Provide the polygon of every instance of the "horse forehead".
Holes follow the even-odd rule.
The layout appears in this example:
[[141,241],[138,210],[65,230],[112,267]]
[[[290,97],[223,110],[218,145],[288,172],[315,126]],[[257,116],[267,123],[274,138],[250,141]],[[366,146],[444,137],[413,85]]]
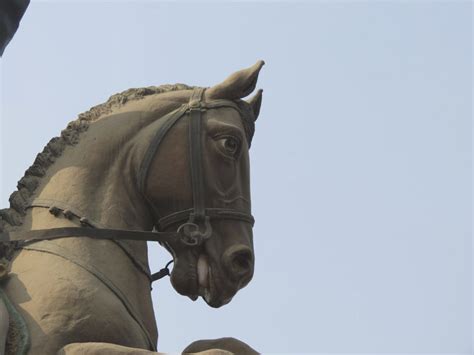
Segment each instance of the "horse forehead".
[[222,124],[234,126],[239,129],[243,129],[242,119],[239,113],[236,109],[228,107],[221,107],[223,108],[211,109],[206,111],[206,115],[208,126]]

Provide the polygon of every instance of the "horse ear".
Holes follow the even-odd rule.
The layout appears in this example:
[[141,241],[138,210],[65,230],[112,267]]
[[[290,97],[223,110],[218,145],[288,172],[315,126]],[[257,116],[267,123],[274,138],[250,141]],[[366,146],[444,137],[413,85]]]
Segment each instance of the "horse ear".
[[227,99],[231,100],[240,99],[250,94],[255,88],[260,70],[265,62],[261,60],[249,68],[238,71],[229,76],[225,81],[206,90],[206,97],[210,99]]
[[253,96],[247,101],[248,103],[251,107],[254,114],[254,120],[256,121],[259,115],[262,101],[262,96],[263,90],[261,89],[260,88],[254,96]]

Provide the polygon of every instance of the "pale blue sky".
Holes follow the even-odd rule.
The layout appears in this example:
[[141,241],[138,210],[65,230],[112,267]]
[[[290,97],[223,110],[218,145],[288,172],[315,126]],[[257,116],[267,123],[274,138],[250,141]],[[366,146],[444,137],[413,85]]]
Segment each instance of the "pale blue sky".
[[[32,2],[23,20],[21,28],[5,52],[2,62],[1,174],[0,207],[6,207],[9,194],[43,145],[80,113],[127,88],[178,82],[206,86],[219,82],[229,74],[260,59],[266,60],[258,86],[264,89],[264,100],[251,151],[253,210],[257,220],[255,228],[256,270],[254,279],[229,305],[217,310],[178,295],[166,280],[158,283],[153,290],[162,351],[178,351],[195,339],[236,336],[263,352],[313,352],[472,353],[472,253],[471,230],[472,4],[467,1],[273,2],[187,2]],[[168,259],[165,252],[153,245],[150,261],[155,271]]]

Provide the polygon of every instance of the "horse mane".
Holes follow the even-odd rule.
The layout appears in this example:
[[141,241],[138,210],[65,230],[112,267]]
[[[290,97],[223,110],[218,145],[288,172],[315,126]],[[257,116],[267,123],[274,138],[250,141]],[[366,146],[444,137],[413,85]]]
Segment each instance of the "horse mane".
[[[88,129],[90,123],[96,121],[101,117],[124,105],[128,102],[140,100],[150,95],[182,90],[191,90],[195,88],[184,84],[177,84],[171,85],[167,85],[144,87],[146,88],[133,88],[113,95],[105,102],[95,106],[83,113],[79,114],[77,119],[69,123],[66,128],[62,131],[59,137],[52,138],[38,155],[31,166],[26,170],[24,176],[17,182],[17,190],[13,192],[9,198],[10,208],[0,209],[0,233],[22,225],[26,212],[26,207],[31,203],[31,199],[40,183],[48,168],[60,157],[67,146],[73,146],[78,143],[80,134]],[[0,243],[0,259],[3,257],[9,257],[15,246],[14,243]]]

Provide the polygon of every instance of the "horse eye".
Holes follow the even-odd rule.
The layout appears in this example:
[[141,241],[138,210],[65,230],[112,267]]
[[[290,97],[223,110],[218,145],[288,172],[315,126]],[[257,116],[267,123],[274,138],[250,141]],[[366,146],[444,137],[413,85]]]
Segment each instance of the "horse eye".
[[238,154],[240,149],[240,144],[239,140],[233,137],[225,137],[218,140],[220,146],[224,151],[225,154],[231,156],[235,158]]

